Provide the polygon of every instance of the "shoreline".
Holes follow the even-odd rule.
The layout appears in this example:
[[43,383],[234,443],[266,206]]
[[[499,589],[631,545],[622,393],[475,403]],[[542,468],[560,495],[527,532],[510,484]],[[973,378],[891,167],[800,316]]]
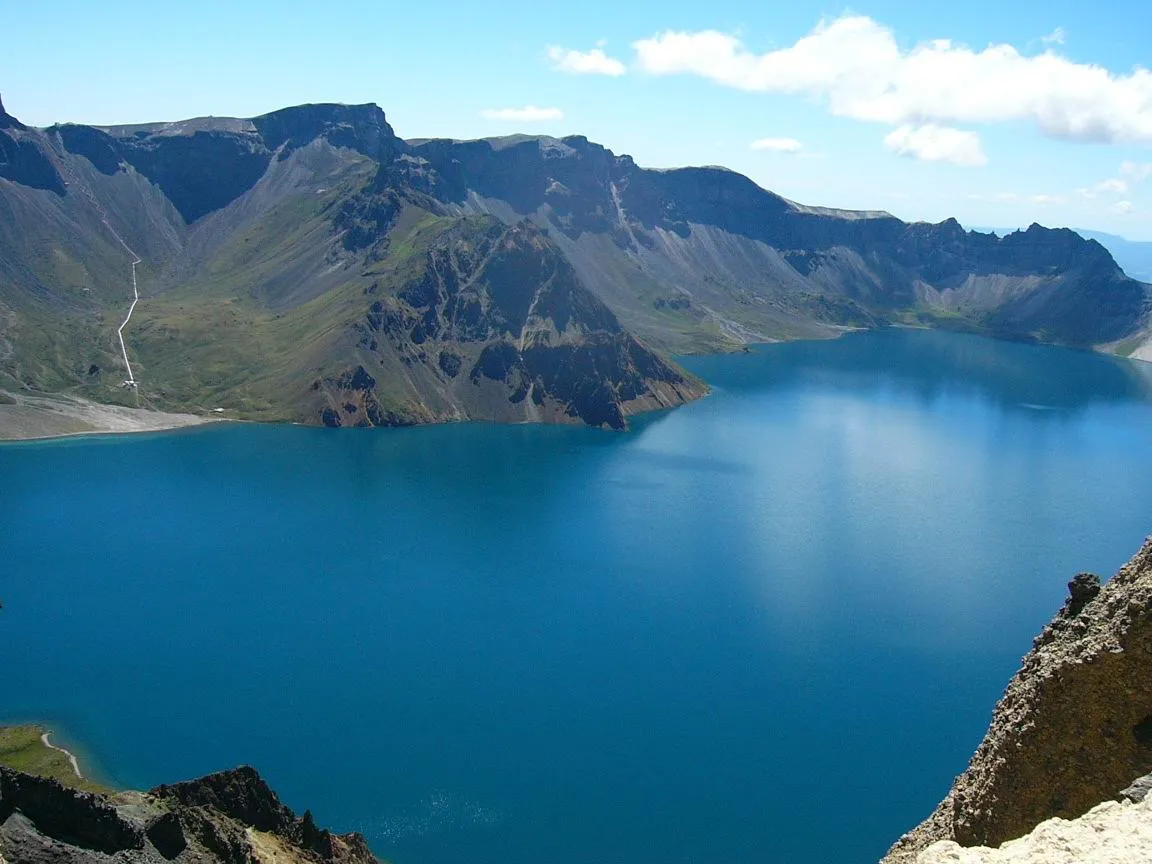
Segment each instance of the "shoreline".
[[26,435],[21,437],[3,437],[3,433],[0,429],[0,447],[28,444],[59,442],[63,442],[75,439],[112,437],[121,436],[130,437],[198,429],[202,427],[257,422],[232,419],[212,419],[206,418],[199,422],[180,424],[151,426],[147,428],[129,429],[97,429],[67,432]]
[[0,444],[72,438],[82,436],[129,434],[145,432],[161,432],[221,422],[232,418],[160,411],[99,403],[79,397],[62,394],[31,393],[19,391],[0,391]]
[[52,744],[49,736],[53,733],[49,730],[43,733],[40,737],[41,742],[48,748],[63,753],[68,759],[76,775],[77,779],[82,780],[86,779],[80,769],[78,761],[75,755],[68,749]]
[[[88,437],[166,432],[210,425],[238,423],[256,423],[264,425],[311,426],[290,420],[282,421],[250,420],[232,417],[168,412],[95,402],[71,395],[0,390],[0,447],[22,443],[42,443]],[[947,333],[998,342],[1005,342],[1094,354],[1128,362],[1136,368],[1152,366],[1152,360],[1113,353],[1104,346],[1072,346],[1051,342],[1037,342],[908,322],[894,322],[881,327],[842,327],[839,332],[823,337],[750,342],[730,350],[668,355],[675,360],[752,354],[765,347],[803,342],[834,341],[848,335],[889,329]],[[678,405],[654,407],[624,413],[629,420],[669,411],[711,395],[712,385],[695,375],[704,384],[705,392]],[[460,422],[501,423],[490,419],[469,418],[417,423],[408,428],[442,426]],[[533,425],[542,421],[526,419],[511,421],[511,425]]]

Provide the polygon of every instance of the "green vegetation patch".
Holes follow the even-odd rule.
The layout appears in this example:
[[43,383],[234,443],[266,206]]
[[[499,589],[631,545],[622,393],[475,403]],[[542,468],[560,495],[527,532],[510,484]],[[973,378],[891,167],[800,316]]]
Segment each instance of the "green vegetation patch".
[[87,791],[100,792],[110,791],[106,786],[78,777],[67,754],[44,744],[41,736],[50,731],[38,725],[21,725],[17,726],[0,727],[0,765],[34,775],[53,778],[67,786]]

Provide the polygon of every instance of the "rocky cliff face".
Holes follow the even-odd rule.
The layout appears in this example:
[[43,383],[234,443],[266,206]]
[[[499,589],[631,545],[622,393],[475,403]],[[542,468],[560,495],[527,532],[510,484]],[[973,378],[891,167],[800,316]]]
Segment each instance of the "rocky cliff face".
[[308,811],[300,818],[284,805],[253,769],[245,767],[170,786],[162,786],[147,793],[130,792],[99,794],[75,791],[50,780],[0,767],[0,859],[16,864],[123,862],[158,864],[165,861],[204,864],[273,864],[377,864],[360,834],[337,835],[317,827]]
[[252,189],[265,174],[274,158],[284,160],[294,151],[320,139],[336,147],[345,148],[386,164],[392,161],[403,148],[378,105],[353,106],[321,104],[288,108],[248,120],[228,118],[203,118],[174,123],[98,128],[68,124],[50,128],[46,134],[58,137],[66,153],[84,157],[103,174],[112,175],[131,166],[160,189],[189,224],[224,207]]
[[[485,141],[421,141],[410,146],[409,159],[421,164],[416,178],[431,195],[460,207],[528,217],[560,232],[561,246],[593,286],[638,332],[659,338],[651,310],[628,301],[658,284],[685,303],[679,316],[656,296],[650,302],[671,318],[720,327],[724,338],[747,341],[822,326],[897,318],[953,323],[1003,336],[1089,345],[1111,342],[1141,330],[1147,317],[1145,286],[1125,277],[1103,247],[1070,231],[1034,227],[1004,238],[964,230],[954,219],[935,225],[903,222],[885,213],[840,211],[800,206],[757,186],[747,178],[719,167],[650,171],[579,136],[561,139],[518,137]],[[813,316],[814,297],[836,300],[839,315]]]
[[1152,585],[1152,540],[1101,589],[1097,577],[1083,573],[1070,583],[1070,597],[1062,610],[1040,635],[996,707],[990,729],[968,767],[933,814],[892,848],[885,860],[889,864],[910,864],[927,845],[945,839],[963,846],[996,846],[1023,835],[1051,817],[1077,818],[1101,802],[1116,798],[1133,780],[1152,769]]
[[419,402],[427,420],[477,415],[481,401],[501,420],[579,420],[589,425],[621,429],[634,411],[672,406],[704,393],[704,387],[646,348],[623,329],[613,313],[579,282],[571,266],[548,240],[528,222],[508,227],[488,217],[467,217],[454,222],[431,242],[394,295],[373,295],[359,328],[358,348],[368,362],[321,383],[316,391],[322,402],[318,409],[325,425],[395,425],[405,419],[387,408],[381,373],[399,360],[412,387],[411,401],[423,393],[435,393]]

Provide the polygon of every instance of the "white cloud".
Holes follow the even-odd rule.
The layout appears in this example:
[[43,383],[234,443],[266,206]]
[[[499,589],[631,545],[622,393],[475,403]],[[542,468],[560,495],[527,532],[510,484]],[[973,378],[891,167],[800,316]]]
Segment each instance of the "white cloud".
[[1061,45],[1065,44],[1067,37],[1067,32],[1063,26],[1057,26],[1051,33],[1041,38],[1041,41],[1046,44],[1050,44]]
[[564,115],[559,108],[542,108],[529,105],[521,108],[484,109],[481,113],[482,118],[491,120],[514,121],[532,123],[562,120]]
[[1091,200],[1102,194],[1126,195],[1152,175],[1152,163],[1138,163],[1130,161],[1123,161],[1119,168],[1119,176],[1107,179],[1090,188],[1080,188],[1076,190],[1076,194],[1085,199]]
[[1109,208],[1113,212],[1122,215],[1126,215],[1130,213],[1134,210],[1134,206],[1132,202],[1127,200],[1122,200],[1114,204]]
[[1093,191],[1100,193],[1112,193],[1123,194],[1129,192],[1129,186],[1128,182],[1120,178],[1111,178],[1101,182],[1094,187]]
[[896,154],[931,162],[947,162],[963,166],[979,166],[988,163],[977,133],[931,124],[919,126],[904,125],[891,132],[884,140],[885,145]]
[[1137,163],[1129,161],[1123,161],[1120,166],[1120,175],[1130,178],[1132,184],[1135,185],[1142,183],[1152,175],[1152,163]]
[[978,51],[946,39],[922,43],[909,50],[901,50],[892,30],[865,16],[847,15],[819,23],[813,31],[786,48],[759,54],[752,51],[735,35],[712,30],[692,32],[667,31],[633,43],[639,68],[654,75],[693,74],[732,88],[758,92],[809,95],[826,101],[833,114],[892,126],[1032,120],[1046,136],[1061,139],[1106,142],[1152,142],[1152,73],[1140,67],[1127,74],[1115,74],[1101,66],[1073,62],[1050,49],[1028,57],[1009,44],[993,44]]
[[576,74],[606,75],[616,77],[626,74],[626,68],[623,62],[607,55],[603,49],[603,41],[597,47],[585,52],[563,48],[559,46],[551,46],[547,49],[548,57],[553,63],[555,69]]
[[797,154],[801,152],[803,148],[803,143],[794,138],[785,138],[765,138],[756,140],[751,143],[750,148],[754,150],[793,154]]
[[1039,206],[1051,206],[1064,204],[1066,200],[1064,196],[1047,194],[1035,194],[1028,197],[1029,202]]

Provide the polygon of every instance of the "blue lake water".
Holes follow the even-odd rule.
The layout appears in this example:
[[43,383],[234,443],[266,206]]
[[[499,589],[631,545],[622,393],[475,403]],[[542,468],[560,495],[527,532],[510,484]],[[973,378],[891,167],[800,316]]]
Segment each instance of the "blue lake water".
[[407,430],[349,430],[240,426],[155,435],[0,446],[0,720],[46,719],[116,782],[138,788],[253,763],[291,805],[340,830],[363,830],[377,853],[401,864],[871,862],[937,803],[981,737],[997,696],[1079,569],[1113,573],[1152,529],[1152,387],[1146,366],[1099,356],[939,333],[893,330],[686,362],[716,388],[707,400],[640,420],[629,434],[560,427],[469,425]]

